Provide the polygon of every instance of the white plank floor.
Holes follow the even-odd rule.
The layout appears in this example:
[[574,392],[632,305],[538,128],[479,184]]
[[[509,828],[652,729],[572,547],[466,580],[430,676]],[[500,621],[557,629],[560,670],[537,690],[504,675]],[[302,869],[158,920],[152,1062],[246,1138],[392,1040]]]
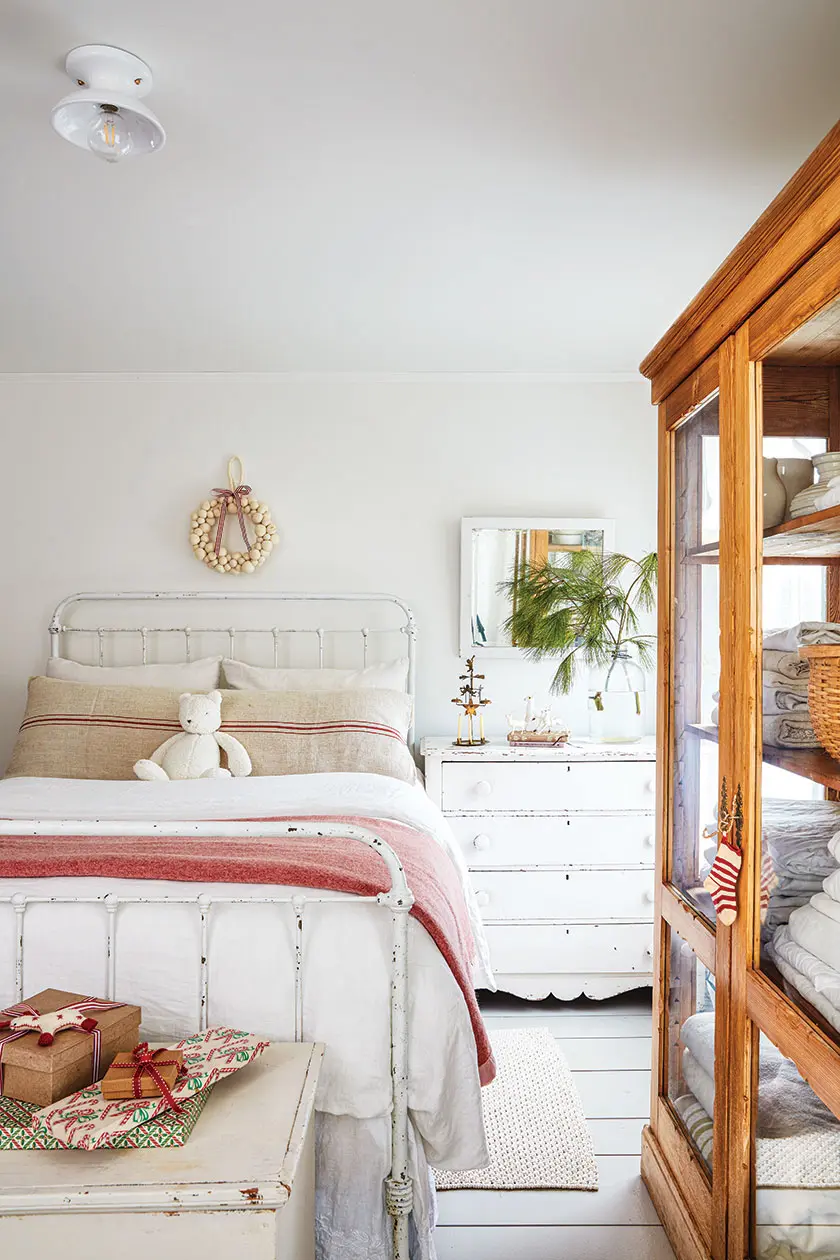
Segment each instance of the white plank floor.
[[583,1100],[599,1165],[598,1193],[566,1191],[450,1191],[438,1195],[440,1225],[435,1236],[440,1260],[601,1260],[673,1260],[673,1254],[639,1176],[640,1136],[649,1114],[651,1032],[650,989],[602,1002],[591,1001],[526,1003],[506,995],[491,995],[481,1002],[488,1028],[550,1027],[568,1061]]

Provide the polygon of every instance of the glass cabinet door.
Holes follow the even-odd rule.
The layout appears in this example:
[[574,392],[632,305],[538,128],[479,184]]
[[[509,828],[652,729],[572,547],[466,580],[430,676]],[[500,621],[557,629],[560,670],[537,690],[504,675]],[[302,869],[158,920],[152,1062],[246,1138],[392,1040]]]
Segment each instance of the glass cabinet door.
[[676,930],[670,928],[666,964],[667,1024],[666,1095],[688,1139],[711,1177],[713,1149],[713,1122],[715,1087],[715,977]]
[[720,529],[720,440],[718,395],[714,395],[675,429],[673,440],[673,517],[672,662],[671,697],[673,724],[669,883],[709,921],[714,921],[714,907],[703,885],[713,852],[719,790],[717,734],[720,673],[719,616],[720,589],[717,551]]

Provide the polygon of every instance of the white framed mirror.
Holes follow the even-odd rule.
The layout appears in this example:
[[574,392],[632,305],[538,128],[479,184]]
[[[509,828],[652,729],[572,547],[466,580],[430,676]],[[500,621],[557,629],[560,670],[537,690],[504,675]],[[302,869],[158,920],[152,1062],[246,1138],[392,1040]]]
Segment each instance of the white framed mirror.
[[613,551],[615,544],[615,521],[598,518],[532,518],[472,517],[462,519],[460,649],[462,657],[477,654],[500,657],[517,657],[522,652],[512,641],[503,626],[511,611],[509,598],[498,590],[500,583],[513,577],[522,565],[550,562],[566,553],[583,549]]

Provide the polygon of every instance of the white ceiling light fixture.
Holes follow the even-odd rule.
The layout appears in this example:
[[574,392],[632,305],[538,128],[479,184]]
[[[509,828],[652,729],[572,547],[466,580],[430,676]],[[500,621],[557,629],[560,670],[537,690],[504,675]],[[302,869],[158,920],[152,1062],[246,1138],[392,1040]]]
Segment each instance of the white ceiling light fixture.
[[149,66],[131,53],[110,46],[88,45],[75,48],[67,55],[65,66],[67,74],[76,82],[78,89],[65,97],[52,109],[51,124],[63,138],[109,162],[117,162],[127,157],[158,150],[165,144],[165,132],[159,120],[141,100],[152,88],[152,76]]

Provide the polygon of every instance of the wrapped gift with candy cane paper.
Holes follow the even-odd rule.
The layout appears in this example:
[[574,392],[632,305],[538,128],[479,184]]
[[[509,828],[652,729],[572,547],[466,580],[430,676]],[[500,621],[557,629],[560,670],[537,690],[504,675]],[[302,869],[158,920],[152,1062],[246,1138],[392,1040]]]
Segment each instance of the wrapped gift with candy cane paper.
[[171,1091],[171,1101],[164,1097],[110,1101],[103,1098],[100,1087],[83,1090],[39,1111],[32,1116],[33,1131],[56,1139],[61,1145],[76,1149],[93,1150],[114,1145],[117,1139],[176,1110],[195,1096],[251,1063],[267,1048],[270,1043],[246,1032],[225,1028],[214,1028],[178,1043],[171,1049],[183,1052],[183,1071]]
[[[181,1103],[178,1112],[169,1110],[135,1128],[116,1134],[102,1144],[106,1149],[155,1149],[181,1147],[187,1142],[213,1091],[212,1085],[195,1093]],[[32,1122],[39,1109],[30,1104],[0,1096],[0,1151],[58,1150],[71,1148],[48,1133],[46,1129]],[[91,1100],[99,1101],[100,1095],[97,1086],[82,1092]]]

